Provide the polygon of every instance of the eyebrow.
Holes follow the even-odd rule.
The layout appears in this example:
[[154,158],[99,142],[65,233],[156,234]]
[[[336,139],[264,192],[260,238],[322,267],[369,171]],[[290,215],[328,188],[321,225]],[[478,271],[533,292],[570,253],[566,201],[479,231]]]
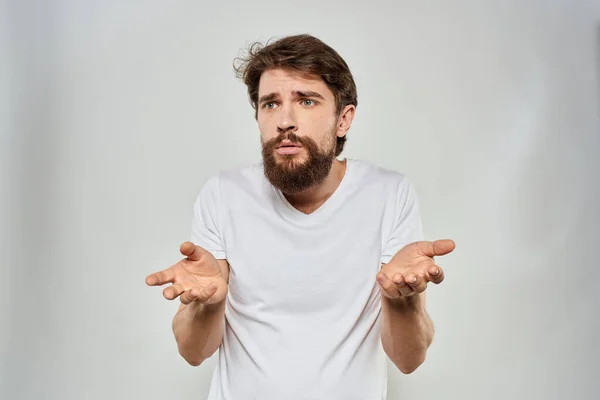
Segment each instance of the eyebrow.
[[[317,92],[311,91],[302,91],[296,90],[292,92],[295,98],[317,98],[322,100],[326,100],[322,95]],[[263,103],[272,101],[277,99],[280,97],[278,93],[273,92],[265,95],[261,96],[259,100],[259,104],[263,104]]]

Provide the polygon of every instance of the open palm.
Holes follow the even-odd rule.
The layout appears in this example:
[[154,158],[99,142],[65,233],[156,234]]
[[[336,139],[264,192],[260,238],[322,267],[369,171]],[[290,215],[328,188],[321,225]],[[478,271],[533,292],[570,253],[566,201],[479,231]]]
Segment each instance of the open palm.
[[228,289],[219,264],[212,254],[201,247],[189,242],[184,242],[180,248],[180,252],[187,257],[166,269],[147,276],[146,283],[151,286],[160,286],[169,283],[173,284],[163,290],[163,294],[166,299],[172,300],[180,296],[181,303],[188,304],[195,301],[205,304],[214,304],[224,300],[227,294]]
[[414,294],[423,292],[426,288],[429,282],[436,284],[442,283],[444,277],[444,273],[441,267],[436,264],[434,257],[448,254],[454,250],[455,246],[454,241],[447,239],[432,242],[426,241],[419,241],[408,244],[395,254],[389,263],[383,265],[377,277],[383,295],[391,299],[402,297],[410,296]]

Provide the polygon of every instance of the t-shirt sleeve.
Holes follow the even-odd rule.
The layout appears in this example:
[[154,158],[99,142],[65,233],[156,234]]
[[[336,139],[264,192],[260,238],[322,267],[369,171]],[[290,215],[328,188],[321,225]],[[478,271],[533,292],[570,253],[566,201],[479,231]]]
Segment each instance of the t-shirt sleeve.
[[394,221],[392,225],[392,229],[381,256],[381,263],[388,263],[398,251],[408,244],[417,241],[422,241],[424,238],[420,213],[419,201],[414,186],[406,177],[402,176],[401,180],[398,185],[395,210]]
[[194,203],[191,236],[190,240],[195,244],[203,248],[212,254],[217,259],[225,259],[226,255],[225,248],[223,244],[222,233],[219,218],[219,210],[222,205],[220,187],[219,176],[215,175],[208,179],[202,188]]

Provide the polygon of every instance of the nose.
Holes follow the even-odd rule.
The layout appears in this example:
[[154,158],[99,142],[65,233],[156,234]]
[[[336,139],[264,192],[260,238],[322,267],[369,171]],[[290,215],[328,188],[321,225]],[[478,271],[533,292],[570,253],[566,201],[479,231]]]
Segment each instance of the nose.
[[277,127],[278,132],[281,133],[288,131],[294,132],[298,129],[297,124],[294,113],[292,107],[288,107],[282,106],[280,109],[280,113],[278,122]]

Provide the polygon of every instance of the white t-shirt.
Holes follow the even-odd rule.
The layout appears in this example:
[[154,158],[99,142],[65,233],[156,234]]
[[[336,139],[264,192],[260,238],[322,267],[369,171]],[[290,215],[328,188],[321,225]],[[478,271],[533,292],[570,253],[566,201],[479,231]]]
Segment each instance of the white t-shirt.
[[376,277],[382,263],[387,263],[397,251],[410,242],[423,239],[417,197],[413,187],[404,175],[361,160],[347,159],[347,170],[335,193],[315,212],[306,215],[291,206],[284,196],[264,176],[262,163],[223,172],[210,178],[203,187],[195,204],[191,241],[212,253],[217,259],[227,259],[230,265],[229,291],[226,300],[224,341],[216,354],[218,358],[212,379],[208,400],[381,400],[387,397],[387,358],[381,344],[381,299]]

